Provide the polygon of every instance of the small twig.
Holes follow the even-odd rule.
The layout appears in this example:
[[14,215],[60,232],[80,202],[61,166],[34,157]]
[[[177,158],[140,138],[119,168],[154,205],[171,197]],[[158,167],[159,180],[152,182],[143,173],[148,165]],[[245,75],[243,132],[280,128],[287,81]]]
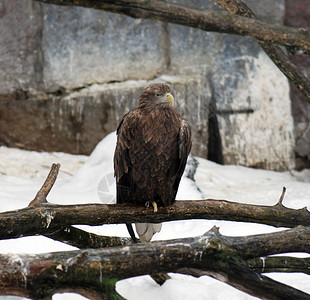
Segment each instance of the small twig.
[[283,207],[283,204],[282,204],[286,190],[286,189],[287,188],[283,187],[282,193],[276,205],[274,206],[281,208]]
[[149,274],[150,276],[157,284],[162,285],[168,280],[172,278],[165,272],[158,272],[160,273],[150,274]]
[[58,164],[53,164],[47,177],[45,181],[40,189],[37,193],[34,199],[30,202],[28,207],[33,207],[42,203],[46,203],[47,201],[47,199],[46,198],[54,184],[57,178],[60,167],[60,166],[59,162]]

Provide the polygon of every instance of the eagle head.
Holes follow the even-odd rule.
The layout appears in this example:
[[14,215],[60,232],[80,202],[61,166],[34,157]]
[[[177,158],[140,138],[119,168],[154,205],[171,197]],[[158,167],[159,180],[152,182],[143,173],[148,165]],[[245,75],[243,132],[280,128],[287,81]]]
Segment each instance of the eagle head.
[[172,91],[171,86],[165,83],[157,83],[149,86],[145,88],[145,89],[141,95],[140,100],[140,105],[139,103],[140,108],[154,104],[162,103],[163,102],[170,103],[174,106],[174,98],[172,94]]

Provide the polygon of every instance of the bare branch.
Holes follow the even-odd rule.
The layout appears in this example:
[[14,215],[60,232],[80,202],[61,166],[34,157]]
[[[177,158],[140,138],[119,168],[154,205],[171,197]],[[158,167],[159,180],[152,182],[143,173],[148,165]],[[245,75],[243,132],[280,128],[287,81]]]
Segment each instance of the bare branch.
[[[268,56],[270,57],[277,66],[290,81],[294,83],[294,84],[305,97],[306,101],[310,103],[310,83],[306,76],[300,71],[296,67],[293,63],[287,56],[282,49],[278,46],[265,41],[259,41],[259,43]],[[246,4],[240,0],[213,0],[217,3],[230,13],[256,19],[256,16]]]
[[54,228],[44,233],[45,236],[64,243],[73,246],[77,247],[81,249],[92,248],[102,248],[122,246],[133,244],[131,238],[124,237],[110,236],[103,236],[91,233],[80,229],[73,226],[66,227]]
[[116,1],[100,0],[95,1],[91,0],[77,1],[79,0],[35,0],[41,2],[69,6],[73,5],[104,10],[129,16],[139,18],[146,18],[198,28],[207,31],[212,31],[230,33],[252,36],[258,39],[261,46],[278,67],[296,86],[305,97],[306,101],[310,103],[310,83],[305,75],[300,71],[295,66],[280,47],[271,43],[281,44],[294,49],[302,48],[306,53],[310,53],[310,36],[306,29],[299,29],[278,25],[274,25],[257,20],[253,12],[241,0],[214,0],[220,5],[229,12],[237,15],[226,14],[225,12],[208,10],[199,10],[175,4],[160,1],[126,0]]
[[283,208],[283,202],[286,190],[286,189],[287,188],[283,187],[282,193],[277,204],[275,205],[281,208],[282,206]]
[[[125,239],[113,237],[102,237],[85,232],[69,226],[77,224],[98,225],[115,223],[154,222],[160,222],[176,220],[193,219],[208,219],[227,220],[262,223],[280,227],[278,226],[292,227],[300,225],[310,225],[310,213],[306,208],[299,210],[290,209],[283,206],[282,203],[285,192],[285,187],[279,201],[275,206],[262,206],[245,204],[220,200],[178,201],[173,205],[166,207],[160,207],[155,215],[153,210],[131,205],[123,205],[117,204],[113,205],[97,204],[67,205],[57,205],[41,202],[43,198],[46,202],[46,196],[52,187],[57,177],[59,166],[54,164],[45,182],[35,198],[28,207],[18,210],[0,213],[0,239],[6,239],[38,234],[42,234],[60,240],[64,240],[68,243],[83,248],[88,244],[88,247],[119,245],[127,244],[129,241]],[[256,256],[266,255],[271,253],[263,253]],[[79,237],[76,241],[72,236]]]
[[280,272],[301,272],[310,275],[310,258],[301,258],[286,256],[266,256],[268,257],[263,257],[251,259],[247,261],[248,266],[254,271],[259,273]]
[[[201,237],[152,243],[128,245],[130,239],[111,237],[101,237],[70,226],[72,224],[84,224],[122,223],[150,221],[161,222],[170,218],[174,219],[201,218],[210,215],[210,208],[213,204],[213,217],[230,215],[231,220],[237,208],[243,219],[252,220],[254,215],[272,220],[276,217],[281,220],[281,215],[291,225],[295,217],[309,218],[309,212],[305,210],[294,210],[286,208],[282,204],[285,192],[285,187],[278,203],[271,207],[248,205],[230,202],[224,200],[182,201],[165,208],[160,208],[156,214],[143,208],[126,205],[100,205],[96,204],[63,206],[46,203],[46,196],[56,180],[59,166],[53,165],[50,174],[37,195],[37,204],[15,211],[0,214],[0,226],[1,238],[9,235],[13,236],[40,233],[76,246],[108,247],[112,245],[127,245],[123,247],[44,254],[35,256],[17,255],[0,255],[0,295],[16,295],[37,298],[49,297],[57,291],[76,291],[93,299],[122,298],[115,292],[115,284],[117,280],[134,276],[150,274],[160,285],[170,277],[165,272],[173,272],[185,267],[204,270],[206,274],[232,285],[250,294],[261,297],[272,292],[272,299],[282,298],[285,292],[286,299],[306,299],[309,295],[260,275],[250,269],[244,259],[255,258],[268,254],[300,251],[309,252],[310,228],[301,226],[280,232],[244,237],[232,237],[222,236],[216,226]],[[262,209],[262,216],[258,213]]]
[[231,261],[223,262],[217,266],[220,268],[215,271],[203,270],[192,268],[183,268],[178,270],[179,273],[190,275],[197,277],[206,275],[228,284],[251,295],[264,299],[272,300],[287,299],[295,300],[298,299],[308,299],[309,295],[293,288],[273,280],[268,277],[261,275],[249,269],[241,263],[237,263]]
[[47,177],[45,181],[33,200],[30,202],[29,207],[32,207],[38,205],[42,203],[46,203],[47,202],[46,198],[54,184],[57,178],[60,167],[60,164],[53,164]]
[[292,227],[300,225],[310,226],[310,212],[305,208],[296,210],[277,205],[273,206],[263,206],[246,204],[221,200],[208,199],[206,200],[198,200],[176,201],[176,203],[167,207],[160,207],[155,215],[153,210],[126,204],[113,204],[109,205],[103,204],[60,205],[44,203],[38,206],[30,207],[18,210],[5,212],[0,213],[0,239],[6,239],[37,234],[45,234],[50,229],[68,226],[78,224],[82,224],[94,226],[105,224],[113,224],[141,222],[152,222],[154,223],[177,220],[198,219],[205,219],[226,220],[258,223],[271,225],[277,227]]
[[[234,243],[226,244],[226,238],[214,229],[199,237],[149,243],[134,244],[129,246],[103,249],[60,252],[36,255],[0,255],[0,294],[17,291],[27,293],[33,297],[41,297],[51,290],[51,286],[55,289],[62,287],[67,289],[79,287],[98,290],[106,287],[113,278],[120,279],[152,273],[167,272],[179,272],[183,268],[191,268],[204,270],[206,275],[212,276],[251,294],[263,298],[267,291],[269,299],[308,299],[309,295],[260,275],[249,269],[240,256],[240,252],[231,247]],[[271,240],[274,234],[269,234]],[[249,246],[245,243],[243,248]],[[236,243],[239,244],[238,237]]]
[[300,29],[279,25],[275,25],[257,20],[229,14],[225,12],[209,10],[200,10],[162,1],[125,0],[114,1],[110,0],[53,0],[35,0],[40,2],[61,5],[70,6],[74,5],[97,9],[125,15],[137,18],[144,18],[183,25],[198,28],[207,31],[213,31],[225,33],[232,33],[242,35],[249,35],[261,40],[279,44],[292,45],[299,47],[307,51],[310,51],[310,36],[306,29]]
[[292,229],[286,230],[269,234],[254,235],[243,237],[225,237],[225,243],[229,245],[234,249],[239,252],[241,257],[245,259],[280,253],[293,252],[303,252],[310,253],[310,227],[299,226]]

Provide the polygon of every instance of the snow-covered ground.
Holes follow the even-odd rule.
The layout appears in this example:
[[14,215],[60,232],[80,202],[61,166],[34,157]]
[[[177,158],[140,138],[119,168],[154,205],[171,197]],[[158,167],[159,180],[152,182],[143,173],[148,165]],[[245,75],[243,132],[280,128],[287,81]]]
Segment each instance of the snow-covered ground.
[[[116,140],[115,133],[111,133],[100,143],[89,157],[80,155],[72,155],[61,153],[41,153],[0,147],[0,211],[13,210],[27,206],[43,183],[52,163],[61,163],[60,173],[56,182],[48,197],[49,202],[61,204],[96,203],[115,203],[115,188],[112,159]],[[306,170],[301,173],[277,172],[253,169],[237,166],[222,166],[198,157],[199,165],[195,177],[196,183],[187,178],[182,178],[177,198],[187,200],[208,198],[223,199],[253,204],[272,205],[277,202],[284,186],[287,190],[283,204],[292,208],[301,208],[307,206],[310,210],[310,171]],[[206,276],[199,278],[177,274],[171,274],[172,279],[168,280],[163,286],[159,286],[148,276],[137,277],[117,282],[117,291],[127,299],[227,299],[256,299],[225,284]],[[219,226],[222,234],[233,236],[237,236],[271,232],[281,230],[270,226],[257,224],[207,220],[190,220],[164,223],[161,232],[155,235],[153,240],[160,240],[201,235],[215,225]],[[41,253],[45,252],[71,250],[76,248],[39,236],[0,241],[0,253]],[[301,273],[285,274],[279,274],[273,273],[268,276],[304,291],[310,294],[310,276]],[[80,227],[99,234],[108,235],[128,236],[127,230],[124,225],[106,225],[97,227],[84,226]],[[80,295],[67,293],[54,295],[53,299],[86,299]],[[15,297],[0,296],[0,299],[15,299]],[[308,253],[302,256],[309,257]]]

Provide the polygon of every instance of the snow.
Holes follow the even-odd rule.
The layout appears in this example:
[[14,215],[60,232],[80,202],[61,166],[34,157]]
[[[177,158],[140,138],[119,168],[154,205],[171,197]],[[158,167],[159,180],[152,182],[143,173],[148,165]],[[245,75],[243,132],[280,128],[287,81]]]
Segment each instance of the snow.
[[[115,185],[113,173],[113,155],[116,139],[115,133],[112,133],[102,140],[89,157],[80,155],[71,155],[63,153],[50,153],[29,151],[0,147],[0,212],[22,208],[28,205],[44,181],[52,163],[61,163],[61,169],[57,180],[48,197],[49,202],[61,204],[98,203],[115,203]],[[177,199],[190,200],[207,198],[220,199],[254,204],[271,205],[277,203],[284,185],[287,189],[283,204],[292,208],[310,207],[310,171],[306,170],[302,172],[277,172],[247,168],[240,166],[223,166],[197,157],[199,164],[194,182],[187,178],[182,178]],[[224,299],[257,299],[212,278],[205,276],[199,278],[178,274],[170,274],[172,278],[159,287],[149,276],[142,276],[123,280],[117,283],[117,291],[127,299]],[[156,234],[152,240],[160,240],[195,236],[203,234],[215,225],[220,227],[220,232],[226,235],[237,236],[273,232],[282,229],[260,224],[211,220],[187,220],[164,223],[161,232]],[[0,253],[41,253],[53,251],[67,251],[75,248],[42,236],[35,236],[0,241]],[[285,274],[272,273],[266,275],[288,284],[306,292],[310,294],[310,276],[301,273]],[[113,224],[100,226],[77,226],[98,234],[122,236],[128,236],[126,226]],[[78,294],[54,294],[53,300],[72,299],[86,299]],[[19,299],[15,297],[0,296],[0,299]],[[298,256],[309,257],[309,254],[294,254]]]

